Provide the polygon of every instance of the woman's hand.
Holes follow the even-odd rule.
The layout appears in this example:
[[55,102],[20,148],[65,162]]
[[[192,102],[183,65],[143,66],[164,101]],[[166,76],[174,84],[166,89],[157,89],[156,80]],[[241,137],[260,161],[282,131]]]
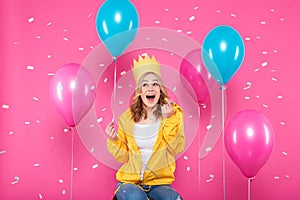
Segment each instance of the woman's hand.
[[162,112],[162,116],[165,118],[169,118],[170,117],[174,114],[174,110],[172,104],[172,102],[166,98],[165,99],[167,103],[168,104],[164,104],[161,108]]
[[109,139],[115,141],[117,138],[117,132],[116,132],[114,127],[114,123],[112,120],[107,126],[105,131]]

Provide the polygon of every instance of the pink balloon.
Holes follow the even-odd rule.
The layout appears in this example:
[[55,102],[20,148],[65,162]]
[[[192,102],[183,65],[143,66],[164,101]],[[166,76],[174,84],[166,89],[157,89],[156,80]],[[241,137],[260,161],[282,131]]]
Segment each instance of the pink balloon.
[[186,55],[181,64],[180,68],[180,72],[183,76],[188,82],[191,86],[192,87],[188,87],[186,82],[182,81],[183,84],[188,91],[198,103],[203,103],[208,96],[209,96],[209,92],[208,87],[214,87],[216,84],[209,72],[207,70],[202,62],[201,55],[201,50],[199,49],[195,49]]
[[271,122],[261,113],[257,111],[251,110],[243,110],[236,114],[228,123],[226,127],[224,136],[226,148],[228,153],[231,158],[241,171],[246,177],[251,178],[255,176],[261,168],[267,161],[272,151],[274,144],[274,131]]
[[88,70],[80,65],[75,63],[71,63],[63,66],[58,70],[52,78],[50,82],[49,93],[51,101],[70,127],[73,127],[81,121],[92,105],[94,101],[95,97],[95,84],[93,79]]

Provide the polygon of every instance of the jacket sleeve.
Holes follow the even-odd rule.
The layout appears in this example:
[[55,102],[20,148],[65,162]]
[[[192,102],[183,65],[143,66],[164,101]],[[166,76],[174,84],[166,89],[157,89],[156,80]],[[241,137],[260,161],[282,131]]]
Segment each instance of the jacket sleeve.
[[125,135],[126,135],[123,128],[122,122],[123,121],[119,119],[118,136],[118,137],[115,141],[108,139],[107,140],[107,146],[108,150],[113,156],[117,162],[123,163],[128,161],[128,157],[129,151]]
[[174,114],[170,117],[166,119],[165,119],[163,127],[163,135],[164,139],[167,144],[167,147],[170,152],[174,155],[178,154],[184,150],[185,142],[184,128],[183,117],[183,113],[182,109],[179,106],[175,105],[173,106],[174,110]]

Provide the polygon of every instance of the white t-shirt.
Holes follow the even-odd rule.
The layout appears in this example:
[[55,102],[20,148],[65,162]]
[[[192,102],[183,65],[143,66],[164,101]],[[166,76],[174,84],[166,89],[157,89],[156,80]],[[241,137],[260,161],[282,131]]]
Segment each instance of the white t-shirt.
[[138,147],[140,150],[142,157],[142,169],[140,173],[141,179],[142,180],[143,179],[143,175],[147,165],[148,161],[149,161],[152,154],[152,150],[157,138],[158,133],[160,125],[160,121],[157,122],[152,124],[140,125],[142,124],[135,124],[134,127],[134,137]]

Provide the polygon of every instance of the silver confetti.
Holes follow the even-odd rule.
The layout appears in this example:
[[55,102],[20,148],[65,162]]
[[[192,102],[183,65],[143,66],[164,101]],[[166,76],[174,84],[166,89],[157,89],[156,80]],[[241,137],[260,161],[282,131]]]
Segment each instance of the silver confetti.
[[3,104],[2,107],[4,109],[9,109],[9,105],[7,104]]
[[191,16],[190,18],[189,16],[189,21],[191,21],[195,20],[195,16]]
[[268,62],[266,61],[261,64],[263,66],[261,67],[266,67],[268,64]]
[[94,169],[98,168],[98,164],[94,164],[92,167],[92,169]]
[[6,153],[6,150],[2,150],[1,152],[0,150],[0,155]]
[[29,23],[32,23],[34,21],[34,17],[30,17],[28,20]]
[[27,68],[29,70],[34,70],[34,66],[28,65]]

